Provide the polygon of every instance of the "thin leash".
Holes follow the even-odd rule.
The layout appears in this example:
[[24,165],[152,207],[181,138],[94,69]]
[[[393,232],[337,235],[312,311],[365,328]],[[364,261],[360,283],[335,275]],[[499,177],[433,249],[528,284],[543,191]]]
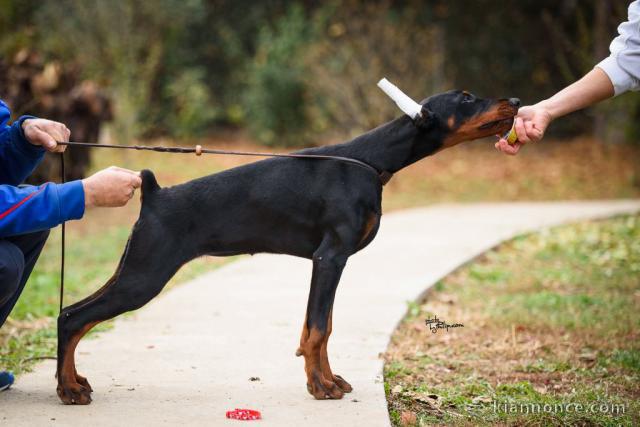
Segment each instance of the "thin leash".
[[200,144],[193,147],[175,147],[153,146],[131,145],[120,145],[78,142],[58,142],[59,145],[100,148],[140,150],[168,153],[195,154],[198,156],[205,154],[263,157],[274,157],[325,160],[331,160],[354,164],[374,172],[380,179],[381,182],[384,186],[390,179],[392,174],[386,171],[380,171],[368,163],[353,158],[340,156],[326,155],[307,154],[289,153],[280,153],[258,152],[209,149],[203,148]]
[[[64,288],[65,266],[65,250],[66,222],[63,221],[61,225],[61,258],[60,281],[59,311],[61,314],[63,307]],[[65,171],[64,152],[60,152],[61,181],[63,184],[66,181],[65,176]]]
[[[175,147],[153,146],[131,145],[120,145],[78,142],[57,142],[58,145],[83,147],[88,148],[99,148],[122,149],[152,151],[166,153],[195,154],[198,156],[205,154],[263,157],[290,158],[324,160],[332,160],[352,164],[366,169],[374,173],[378,178],[383,186],[392,178],[393,174],[387,171],[380,171],[368,163],[352,158],[339,156],[308,154],[257,152],[210,149],[202,148],[201,144],[194,147]],[[65,222],[61,223],[61,259],[60,282],[60,304],[59,309],[61,314],[63,307],[64,288],[65,248],[65,237],[66,233]],[[63,184],[65,181],[65,173],[64,152],[60,153],[61,179]]]

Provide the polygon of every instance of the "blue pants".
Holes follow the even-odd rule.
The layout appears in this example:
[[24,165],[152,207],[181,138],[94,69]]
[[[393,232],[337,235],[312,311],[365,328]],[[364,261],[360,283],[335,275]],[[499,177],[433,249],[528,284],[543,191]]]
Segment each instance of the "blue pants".
[[4,323],[9,314],[15,305],[35,265],[49,234],[49,230],[8,237],[0,239],[0,328]]

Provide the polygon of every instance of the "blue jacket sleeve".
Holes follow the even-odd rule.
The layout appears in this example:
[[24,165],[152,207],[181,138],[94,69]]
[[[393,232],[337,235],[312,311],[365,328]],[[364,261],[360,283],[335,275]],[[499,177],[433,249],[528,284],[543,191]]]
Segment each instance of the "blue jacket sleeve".
[[67,220],[78,219],[83,216],[85,204],[82,182],[78,180],[63,184],[46,183],[40,186],[26,186],[16,187],[8,185],[0,185],[0,238],[15,235],[44,230],[54,227]]
[[0,183],[5,184],[17,185],[23,182],[33,171],[43,158],[45,151],[42,147],[35,146],[31,144],[25,139],[22,128],[22,123],[33,116],[23,116],[9,127],[7,124],[10,118],[10,112],[6,104],[0,100]]
[[63,184],[48,183],[40,186],[17,186],[29,176],[44,156],[45,150],[31,144],[26,140],[22,131],[22,122],[32,116],[24,116],[10,126],[6,125],[10,118],[10,112],[5,103],[0,100],[0,238],[48,229],[68,220],[81,218],[84,213],[84,192],[81,180]]

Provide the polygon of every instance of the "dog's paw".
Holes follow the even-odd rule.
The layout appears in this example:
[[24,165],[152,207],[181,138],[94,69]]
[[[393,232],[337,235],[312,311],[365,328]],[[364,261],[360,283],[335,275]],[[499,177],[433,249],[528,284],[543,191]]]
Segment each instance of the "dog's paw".
[[333,376],[333,382],[345,393],[350,393],[353,389],[351,385],[339,375],[335,374]]
[[67,383],[65,384],[59,384],[57,387],[57,393],[59,397],[63,403],[68,405],[72,404],[85,405],[90,404],[92,400],[91,397],[91,390],[77,383]]
[[91,386],[86,378],[76,373],[75,375],[76,381],[76,382],[82,386],[90,392],[93,392],[93,390]]
[[311,383],[307,383],[307,390],[316,400],[337,399],[341,399],[344,394],[343,390],[335,383],[333,381],[329,381],[323,378],[322,375],[313,375],[313,380]]

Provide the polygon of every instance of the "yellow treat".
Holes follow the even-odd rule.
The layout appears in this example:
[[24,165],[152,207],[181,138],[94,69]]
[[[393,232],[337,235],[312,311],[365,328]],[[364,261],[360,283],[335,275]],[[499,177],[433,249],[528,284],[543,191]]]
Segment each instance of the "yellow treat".
[[512,127],[502,138],[506,139],[509,144],[512,145],[517,141],[518,137],[515,130],[515,122],[514,120],[514,124]]

